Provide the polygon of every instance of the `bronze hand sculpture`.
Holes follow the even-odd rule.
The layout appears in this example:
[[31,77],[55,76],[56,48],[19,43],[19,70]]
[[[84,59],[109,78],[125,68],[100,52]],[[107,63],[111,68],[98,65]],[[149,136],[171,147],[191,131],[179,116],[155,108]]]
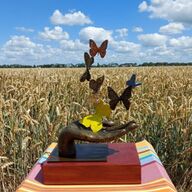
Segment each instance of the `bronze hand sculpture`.
[[[108,142],[116,139],[122,136],[138,127],[138,125],[133,121],[128,122],[128,123],[116,126],[115,125],[111,126],[108,123],[108,127],[103,127],[103,129],[96,133],[93,133],[91,129],[87,128],[78,121],[74,121],[76,122],[73,122],[69,125],[61,130],[59,136],[58,140],[58,144],[59,156],[62,157],[75,158],[76,154],[75,142],[73,141],[78,140],[92,142],[98,142],[96,143],[103,142]],[[105,125],[105,123],[102,124]]]
[[[108,87],[109,106],[105,105],[103,101],[96,97],[97,103],[95,110],[95,114],[91,115],[85,117],[85,121],[89,119],[89,124],[91,120],[99,124],[97,126],[93,127],[84,123],[80,121],[75,121],[70,124],[66,127],[61,130],[59,136],[58,140],[58,144],[59,156],[61,157],[76,158],[76,153],[75,140],[78,140],[92,142],[108,142],[116,139],[122,136],[138,127],[134,121],[133,121],[117,126],[112,123],[114,122],[103,120],[103,123],[101,118],[110,116],[110,112],[115,109],[118,102],[122,101],[128,111],[131,104],[129,100],[131,96],[132,89],[141,84],[136,82],[136,75],[133,75],[130,80],[127,81],[127,86],[123,92],[121,96],[118,96],[116,92],[110,87]],[[86,69],[86,72],[81,76],[80,81],[83,82],[88,79],[89,83],[89,87],[94,91],[93,94],[96,95],[104,81],[104,75],[96,80],[91,79],[91,75],[89,71],[94,61],[94,57],[98,52],[102,58],[105,56],[108,42],[108,40],[104,41],[98,49],[96,43],[92,40],[90,40],[90,51],[91,57],[88,53],[84,53],[84,57]]]

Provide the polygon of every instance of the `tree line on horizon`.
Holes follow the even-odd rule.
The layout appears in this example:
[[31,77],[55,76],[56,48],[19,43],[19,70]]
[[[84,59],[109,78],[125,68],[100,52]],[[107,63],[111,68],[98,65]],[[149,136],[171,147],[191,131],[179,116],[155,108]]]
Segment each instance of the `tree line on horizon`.
[[[101,64],[97,63],[97,65],[94,65],[92,66],[93,68],[102,67],[108,68],[113,67],[136,67],[153,66],[192,66],[192,62],[185,63],[177,62],[170,62],[172,63],[166,62],[145,62],[141,64],[133,63],[123,63],[121,64],[115,63]],[[61,64],[58,63],[54,64],[49,64],[35,65],[31,65],[13,64],[4,64],[0,65],[0,68],[84,68],[85,66],[85,64],[84,63],[74,64]]]

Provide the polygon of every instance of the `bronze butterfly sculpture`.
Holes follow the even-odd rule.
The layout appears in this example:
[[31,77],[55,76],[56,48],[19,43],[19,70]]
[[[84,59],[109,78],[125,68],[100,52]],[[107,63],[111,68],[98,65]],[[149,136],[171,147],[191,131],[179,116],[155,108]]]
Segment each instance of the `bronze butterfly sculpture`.
[[114,110],[119,101],[122,101],[126,109],[128,110],[130,107],[131,102],[130,101],[132,89],[142,84],[140,82],[136,82],[136,74],[132,74],[131,78],[126,82],[127,87],[128,86],[124,91],[120,97],[117,94],[111,87],[108,87],[108,96],[110,100],[109,104],[111,109]]
[[[95,134],[91,129],[86,129],[84,125],[78,120],[73,122],[66,127],[63,127],[59,134],[58,143],[59,156],[64,157],[72,158],[76,158],[76,149],[75,140],[80,140],[92,142],[104,142],[111,141],[122,136],[127,133],[137,128],[137,124],[133,121],[123,124],[117,126],[110,122],[106,121],[105,124],[103,123],[104,128]],[[88,53],[84,53],[84,57],[86,68],[86,70],[80,78],[80,82],[84,82],[85,80],[89,81],[89,86],[93,91],[95,95],[100,89],[104,81],[104,76],[100,77],[97,80],[91,79],[91,75],[89,71],[94,61],[93,57],[97,54],[100,54],[101,58],[105,58],[107,46],[108,44],[108,40],[106,40],[102,43],[100,47],[97,47],[96,43],[91,39],[89,42],[90,47],[89,51],[90,55]],[[123,103],[128,111],[130,105],[130,101],[132,89],[140,84],[136,82],[136,75],[134,75],[125,83],[128,85],[123,92],[121,96],[118,96],[116,92],[110,87],[108,87],[108,96],[110,100],[109,104],[111,109],[114,111],[119,101]]]
[[94,62],[94,58],[89,56],[89,55],[86,51],[84,54],[84,58],[86,69],[86,70],[80,78],[80,82],[84,82],[85,80],[89,81],[91,79],[91,75],[89,71],[91,68],[91,66]]
[[132,86],[134,88],[141,85],[141,83],[140,82],[136,82],[136,74],[132,74],[131,78],[126,82],[127,87],[128,86]]
[[129,109],[131,103],[129,99],[131,98],[132,86],[128,86],[123,92],[121,96],[118,96],[116,92],[110,87],[108,87],[108,96],[110,100],[109,103],[111,109],[114,110],[116,107],[119,101],[122,101],[124,105],[127,110]]
[[89,42],[90,49],[89,52],[92,57],[94,57],[97,55],[95,54],[100,54],[101,58],[104,58],[106,54],[106,50],[108,45],[108,40],[105,40],[100,46],[100,47],[97,46],[94,40],[90,39]]
[[100,77],[96,79],[97,80],[92,79],[89,81],[89,85],[90,89],[92,89],[94,94],[98,93],[98,92],[100,89],[104,81],[104,75]]

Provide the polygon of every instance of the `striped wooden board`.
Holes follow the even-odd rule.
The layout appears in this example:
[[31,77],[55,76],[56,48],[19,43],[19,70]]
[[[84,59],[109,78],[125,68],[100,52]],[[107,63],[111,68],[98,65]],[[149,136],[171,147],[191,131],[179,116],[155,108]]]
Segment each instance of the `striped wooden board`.
[[18,188],[16,192],[66,192],[64,191],[73,192],[78,192],[82,191],[93,192],[100,192],[102,191],[111,192],[115,191],[122,192],[177,192],[167,173],[151,144],[145,140],[135,144],[136,146],[142,168],[141,172],[142,182],[141,184],[130,184],[132,185],[125,184],[121,185],[117,184],[109,185],[44,185],[42,181],[42,173],[41,164],[46,160],[50,153],[55,147],[57,143],[52,143],[48,148],[43,155],[34,166],[33,168],[26,178],[21,184]]

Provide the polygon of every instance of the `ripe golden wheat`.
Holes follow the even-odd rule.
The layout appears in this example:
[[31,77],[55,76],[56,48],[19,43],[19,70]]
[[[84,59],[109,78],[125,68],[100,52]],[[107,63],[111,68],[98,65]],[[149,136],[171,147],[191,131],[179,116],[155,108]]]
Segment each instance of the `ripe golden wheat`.
[[[39,157],[50,143],[57,140],[57,134],[60,127],[65,126],[72,121],[83,117],[94,111],[90,101],[91,95],[87,82],[80,83],[79,78],[85,69],[37,69],[1,69],[0,72],[0,173],[0,190],[5,192],[14,191],[27,174]],[[119,94],[124,90],[126,82],[132,73],[136,73],[138,81],[142,82],[142,86],[134,89],[131,108],[128,112],[124,109],[123,105],[118,104],[118,106],[111,116],[112,120],[121,123],[134,119],[140,126],[138,130],[119,139],[117,142],[139,141],[145,139],[151,142],[176,186],[179,191],[191,191],[192,181],[192,119],[192,91],[192,67],[142,67],[138,68],[130,68],[90,69],[94,79],[105,74],[105,81],[100,93],[100,97],[107,101],[107,86],[110,85]]]

